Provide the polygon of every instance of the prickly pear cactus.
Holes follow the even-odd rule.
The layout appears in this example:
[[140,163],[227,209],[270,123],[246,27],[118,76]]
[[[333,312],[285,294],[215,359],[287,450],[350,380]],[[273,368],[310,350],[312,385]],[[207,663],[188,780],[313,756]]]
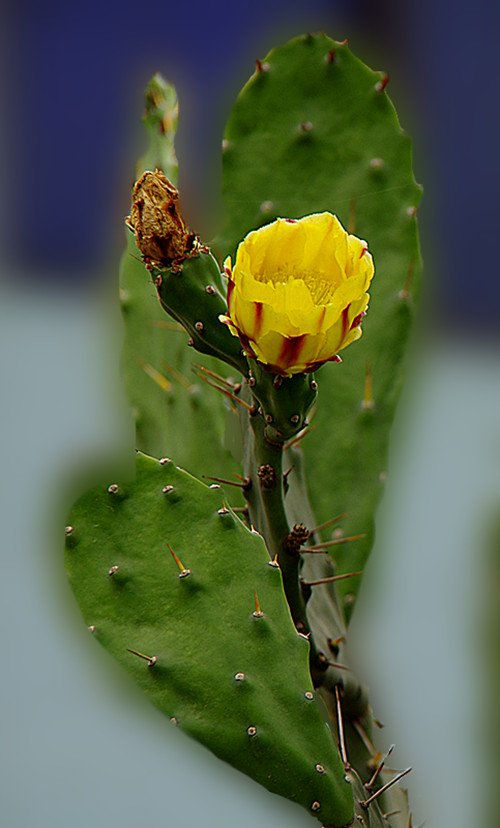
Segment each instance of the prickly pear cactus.
[[[137,169],[120,280],[121,298],[126,333],[123,362],[124,379],[136,419],[138,447],[136,480],[112,482],[81,497],[69,517],[66,538],[66,566],[77,599],[92,633],[129,672],[170,720],[224,759],[270,789],[302,805],[325,826],[340,828],[353,824],[407,828],[412,823],[400,778],[385,770],[386,757],[374,748],[368,689],[349,667],[345,648],[349,618],[373,539],[374,511],[383,488],[389,430],[398,396],[420,272],[415,214],[421,193],[412,174],[410,146],[385,91],[387,77],[364,66],[346,46],[322,34],[299,37],[262,59],[236,101],[223,141],[224,223],[210,247],[186,225],[176,184],[177,166],[173,144],[177,119],[176,92],[157,75],[147,87],[145,125],[151,142]],[[209,487],[191,475],[215,480]],[[172,455],[189,474],[164,457]]]

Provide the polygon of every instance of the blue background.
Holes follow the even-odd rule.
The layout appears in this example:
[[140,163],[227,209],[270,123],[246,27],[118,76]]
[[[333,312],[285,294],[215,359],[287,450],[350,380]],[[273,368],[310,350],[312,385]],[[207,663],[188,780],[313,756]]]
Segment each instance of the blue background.
[[142,147],[138,125],[142,111],[142,91],[149,77],[158,69],[179,87],[182,112],[177,147],[181,165],[180,184],[199,194],[195,228],[202,235],[215,230],[216,220],[210,207],[219,186],[221,134],[234,97],[253,69],[254,61],[275,45],[303,31],[324,30],[339,41],[348,35],[352,50],[374,68],[386,70],[391,78],[388,90],[400,114],[402,125],[414,136],[416,176],[426,191],[421,217],[425,254],[435,292],[439,325],[487,333],[496,328],[499,285],[495,264],[497,200],[500,182],[497,35],[500,11],[490,0],[453,4],[447,0],[309,0],[256,0],[246,3],[186,3],[151,0],[146,4],[108,0],[84,2],[10,0],[3,29],[4,92],[2,245],[5,257],[15,266],[35,265],[44,268],[46,281],[73,281],[82,284],[101,277],[103,260],[119,250],[122,240],[121,216],[127,212],[132,163]]

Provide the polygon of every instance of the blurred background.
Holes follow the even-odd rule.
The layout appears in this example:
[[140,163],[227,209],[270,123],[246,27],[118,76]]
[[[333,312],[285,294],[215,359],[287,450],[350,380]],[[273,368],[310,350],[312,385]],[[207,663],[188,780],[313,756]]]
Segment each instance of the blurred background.
[[381,748],[397,741],[394,764],[414,768],[408,782],[415,825],[461,828],[492,824],[480,796],[486,789],[490,718],[487,702],[493,654],[482,645],[488,600],[497,601],[491,586],[492,529],[500,502],[499,278],[497,260],[497,200],[500,187],[497,39],[500,9],[486,0],[454,5],[448,0],[308,0],[190,3],[71,2],[14,0],[2,4],[0,159],[0,292],[3,447],[0,504],[3,535],[0,588],[2,642],[0,798],[4,826],[133,828],[157,821],[177,828],[317,825],[293,806],[271,796],[171,730],[86,634],[64,578],[60,537],[55,534],[77,492],[70,481],[86,458],[99,454],[111,465],[134,445],[133,425],[120,384],[119,366],[122,332],[117,297],[118,266],[136,158],[145,150],[140,124],[145,83],[158,70],[178,87],[181,117],[177,141],[181,191],[188,194],[190,224],[205,239],[215,233],[220,183],[220,141],[233,100],[259,59],[271,48],[302,32],[323,30],[338,41],[348,37],[354,53],[373,68],[389,72],[388,92],[414,144],[414,171],[425,192],[419,215],[427,282],[412,362],[394,430],[386,495],[380,510],[376,546],[352,631],[365,653],[375,713],[385,724]]

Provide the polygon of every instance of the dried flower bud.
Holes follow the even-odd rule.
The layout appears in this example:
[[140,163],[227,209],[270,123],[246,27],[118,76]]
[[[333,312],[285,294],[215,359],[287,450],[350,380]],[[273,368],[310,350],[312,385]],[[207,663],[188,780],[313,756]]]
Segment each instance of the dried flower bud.
[[127,225],[135,235],[136,243],[144,258],[150,260],[153,264],[167,267],[197,253],[199,244],[196,236],[188,228],[179,210],[178,204],[179,192],[160,170],[154,172],[145,172],[135,185],[133,192],[133,202],[130,216],[126,220]]

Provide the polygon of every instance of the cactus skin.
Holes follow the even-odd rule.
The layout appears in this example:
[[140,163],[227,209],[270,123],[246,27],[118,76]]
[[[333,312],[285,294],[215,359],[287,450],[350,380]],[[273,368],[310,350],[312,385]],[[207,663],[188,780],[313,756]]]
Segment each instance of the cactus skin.
[[[319,402],[315,418],[315,430],[304,442],[309,491],[318,523],[345,512],[350,512],[345,524],[346,535],[366,533],[365,539],[345,551],[338,546],[335,557],[339,572],[363,569],[374,539],[374,511],[384,487],[380,479],[386,471],[388,435],[401,385],[404,356],[413,315],[413,300],[419,292],[420,260],[415,214],[421,195],[412,172],[410,139],[403,133],[393,107],[383,87],[381,73],[372,71],[352,54],[346,44],[339,43],[322,34],[301,36],[270,52],[241,91],[226,126],[223,154],[223,193],[226,222],[212,245],[219,258],[232,255],[244,234],[281,216],[293,218],[326,210],[335,213],[348,230],[367,240],[377,269],[370,292],[371,300],[360,341],[342,353],[344,364],[323,366],[317,373]],[[374,408],[362,408],[367,364],[372,366]],[[356,595],[360,582],[359,578],[339,583],[338,592]],[[348,616],[352,610],[352,597],[344,609]],[[276,106],[276,101],[286,101],[286,106]],[[410,273],[412,284],[404,285]]]
[[[223,506],[221,488],[210,489],[169,461],[159,461],[138,453],[135,480],[95,489],[82,496],[70,514],[66,558],[68,576],[87,623],[100,643],[125,667],[153,702],[181,728],[223,758],[270,789],[303,805],[326,825],[338,828],[352,823],[352,795],[337,748],[312,698],[313,689],[308,670],[308,644],[293,626],[283,592],[279,568],[270,564],[263,538],[247,530],[235,515]],[[168,543],[189,571],[185,578],[168,550]],[[263,616],[256,617],[255,590]],[[128,650],[157,659],[153,664]]]

